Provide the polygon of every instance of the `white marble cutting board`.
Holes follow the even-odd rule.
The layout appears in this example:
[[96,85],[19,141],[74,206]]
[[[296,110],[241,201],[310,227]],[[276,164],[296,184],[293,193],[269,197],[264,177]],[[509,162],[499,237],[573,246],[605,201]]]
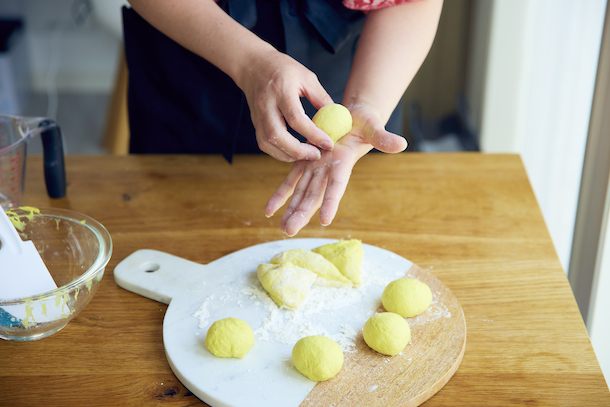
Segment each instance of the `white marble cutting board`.
[[[163,337],[167,358],[172,369],[181,382],[195,395],[213,407],[228,406],[299,406],[316,384],[298,373],[291,362],[291,353],[294,343],[283,343],[287,338],[277,339],[262,326],[272,318],[295,316],[294,311],[276,309],[271,311],[269,303],[261,300],[262,287],[256,276],[257,264],[269,262],[274,255],[285,250],[297,248],[309,249],[336,241],[327,239],[290,239],[257,245],[236,252],[205,265],[199,264],[158,251],[140,250],[123,260],[113,271],[118,285],[130,291],[169,305],[163,324]],[[314,304],[304,303],[301,308],[308,310],[307,315],[299,314],[301,327],[306,320],[307,331],[321,331],[326,335],[344,337],[340,332],[358,332],[379,306],[382,292],[386,284],[405,275],[413,263],[395,254],[373,246],[364,244],[363,286],[349,294],[349,304],[337,309],[317,309]],[[255,332],[255,346],[243,359],[214,357],[207,349],[204,342],[208,327],[215,321],[227,317],[234,317],[246,321]],[[316,301],[316,290],[330,289],[313,287],[308,301]]]

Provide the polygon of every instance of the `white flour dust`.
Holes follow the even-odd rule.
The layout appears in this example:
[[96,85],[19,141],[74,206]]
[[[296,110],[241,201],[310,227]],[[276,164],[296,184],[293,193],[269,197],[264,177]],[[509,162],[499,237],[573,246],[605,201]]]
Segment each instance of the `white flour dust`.
[[354,352],[354,342],[357,332],[352,326],[346,323],[341,325],[338,332],[330,333],[323,325],[316,321],[323,313],[339,309],[359,301],[363,294],[363,288],[338,288],[313,286],[307,298],[297,310],[280,309],[264,290],[258,287],[246,287],[241,292],[261,303],[267,313],[261,326],[254,331],[256,338],[265,341],[273,341],[281,343],[294,343],[303,337],[313,335],[324,335],[338,343],[345,352]]
[[[363,264],[361,277],[362,285],[356,288],[338,288],[313,285],[308,295],[297,310],[279,308],[255,277],[243,288],[232,287],[226,292],[219,296],[212,294],[205,298],[198,309],[192,316],[198,319],[201,330],[210,324],[211,311],[220,306],[257,307],[265,311],[260,326],[253,330],[257,340],[287,344],[293,344],[303,337],[314,335],[323,335],[337,342],[346,353],[355,353],[355,339],[358,331],[369,316],[375,313],[381,301],[366,301],[368,287],[376,286],[382,288],[395,278],[405,277],[404,271],[396,270],[395,275],[383,274],[377,265]],[[434,292],[431,306],[425,313],[407,320],[411,326],[422,325],[441,318],[451,318],[451,312],[439,300],[441,292]],[[366,317],[357,321],[355,314]]]
[[199,328],[204,328],[208,323],[208,319],[210,315],[208,308],[207,308],[210,301],[214,299],[214,294],[208,296],[202,303],[199,308],[193,315],[193,317],[195,317],[199,319]]

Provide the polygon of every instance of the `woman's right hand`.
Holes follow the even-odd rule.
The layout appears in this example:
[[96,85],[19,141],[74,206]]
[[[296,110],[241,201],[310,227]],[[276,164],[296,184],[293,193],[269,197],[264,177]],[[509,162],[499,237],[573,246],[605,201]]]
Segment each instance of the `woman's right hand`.
[[[245,94],[249,106],[258,144],[262,151],[281,161],[318,160],[321,156],[320,150],[332,150],[334,146],[331,138],[324,132],[316,127],[304,111],[300,98],[305,96],[316,109],[333,102],[319,82],[315,74],[294,59],[282,53],[234,20],[212,0],[182,0],[178,2],[169,2],[165,0],[129,0],[134,9],[155,27],[186,48],[206,59],[232,78]],[[286,123],[309,142],[302,143],[288,132]]]
[[[291,57],[273,49],[247,56],[246,61],[236,82],[245,94],[249,106],[258,144],[260,149],[277,160],[288,162],[303,160],[318,160],[321,156],[320,150],[332,150],[334,146],[332,139],[312,122],[305,112],[300,98],[305,96],[316,109],[334,102],[319,82],[316,75]],[[287,124],[293,129],[307,139],[309,143],[302,143],[287,131]]]

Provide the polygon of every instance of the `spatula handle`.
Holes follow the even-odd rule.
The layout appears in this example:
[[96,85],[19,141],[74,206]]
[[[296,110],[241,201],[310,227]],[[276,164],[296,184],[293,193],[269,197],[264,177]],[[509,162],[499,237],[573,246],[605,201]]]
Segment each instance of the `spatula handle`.
[[47,127],[41,134],[43,146],[44,168],[46,186],[49,197],[54,198],[63,198],[66,194],[66,179],[63,142],[61,131],[58,125],[53,120],[45,120],[40,123],[39,127]]

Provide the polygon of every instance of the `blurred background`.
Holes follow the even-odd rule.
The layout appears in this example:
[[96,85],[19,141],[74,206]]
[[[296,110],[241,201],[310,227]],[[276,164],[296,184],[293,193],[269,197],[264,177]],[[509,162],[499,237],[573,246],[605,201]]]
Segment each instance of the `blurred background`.
[[[610,305],[610,231],[608,225],[610,158],[609,113],[610,93],[610,28],[606,27],[607,0],[445,0],[437,36],[429,55],[404,97],[406,117],[404,135],[409,141],[409,152],[430,152],[480,151],[487,153],[515,153],[521,156],[563,267],[567,274],[606,378],[610,382],[610,324],[606,323]],[[122,57],[122,25],[119,12],[124,0],[3,0],[0,4],[0,113],[51,117],[60,124],[65,138],[66,154],[126,154],[128,135],[125,102],[126,69]],[[34,138],[30,144],[30,153],[41,153],[40,139]]]

